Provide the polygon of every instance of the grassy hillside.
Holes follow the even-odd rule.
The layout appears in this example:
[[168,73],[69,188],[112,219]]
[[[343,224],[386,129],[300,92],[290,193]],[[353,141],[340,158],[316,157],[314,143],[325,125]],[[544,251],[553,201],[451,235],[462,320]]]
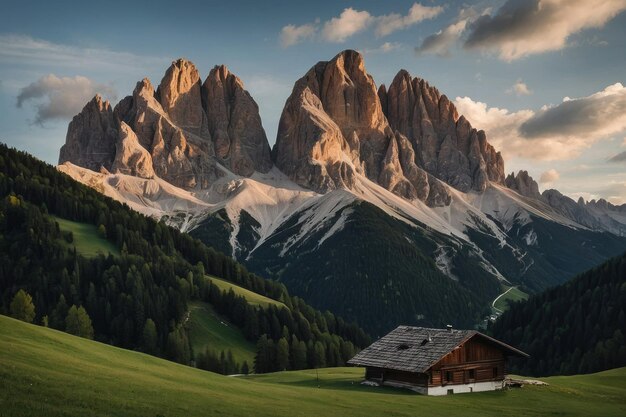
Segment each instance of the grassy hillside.
[[217,352],[231,350],[236,361],[242,364],[245,360],[251,367],[254,361],[255,351],[255,346],[245,338],[240,329],[233,325],[224,318],[218,315],[208,303],[198,302],[192,302],[189,304],[190,310],[190,316],[188,326],[190,333],[190,341],[193,349],[196,354],[204,351],[207,347],[212,350]]
[[528,299],[528,294],[522,291],[516,287],[509,287],[505,286],[503,289],[503,293],[496,300],[493,304],[493,307],[500,312],[508,310],[509,306],[509,301],[514,302]]
[[512,304],[490,328],[491,333],[497,338],[528,353],[531,358],[517,362],[512,362],[510,369],[528,375],[546,376],[591,373],[626,366],[626,254],[607,261],[564,284],[531,296],[525,301]]
[[79,254],[88,257],[96,256],[100,253],[107,255],[109,252],[116,256],[120,254],[119,249],[111,242],[100,236],[98,232],[97,227],[91,224],[75,222],[58,217],[52,216],[54,220],[58,223],[61,230],[67,232],[72,232],[73,236],[73,243],[66,243],[70,246],[74,246]]
[[208,276],[209,280],[221,290],[225,292],[232,290],[238,296],[244,297],[249,304],[257,306],[266,307],[270,305],[273,305],[279,308],[286,307],[283,303],[272,299],[249,290],[227,281],[212,276]]
[[[291,297],[283,283],[264,279],[250,272],[237,262],[162,222],[157,222],[101,194],[27,154],[0,144],[0,314],[9,314],[11,301],[21,289],[32,297],[36,323],[47,322],[54,329],[65,330],[71,305],[82,306],[92,323],[94,339],[112,345],[145,352],[186,364],[194,362],[204,368],[234,373],[234,359],[227,356],[224,361],[209,353],[202,358],[192,356],[188,335],[183,326],[187,322],[190,301],[208,302],[220,314],[243,331],[247,340],[254,344],[264,335],[273,341],[267,343],[268,354],[258,372],[285,369],[284,354],[274,363],[280,340],[299,341],[295,351],[303,351],[300,342],[311,344],[326,354],[293,363],[293,367],[299,369],[310,366],[342,366],[356,350],[369,344],[369,338],[357,324],[348,322],[330,312],[317,311],[297,297]],[[239,286],[226,293],[217,284],[230,290],[226,284],[205,279],[208,274]],[[112,251],[120,256],[96,255]],[[245,293],[243,287],[258,294]],[[246,297],[257,304],[250,304]]]
[[319,389],[315,371],[295,371],[243,378],[226,377],[169,362],[150,356],[71,336],[64,333],[20,322],[0,315],[0,416],[147,416],[152,417],[225,415],[232,416],[322,416],[339,415],[346,416],[415,415],[440,416],[459,415],[459,409],[467,416],[504,415],[529,416],[554,414],[573,416],[601,415],[606,416],[626,416],[626,368],[585,376],[545,378],[550,387],[530,387],[502,392],[471,394],[442,397],[426,397],[395,389],[365,387],[358,384],[364,374],[360,368],[319,369]]

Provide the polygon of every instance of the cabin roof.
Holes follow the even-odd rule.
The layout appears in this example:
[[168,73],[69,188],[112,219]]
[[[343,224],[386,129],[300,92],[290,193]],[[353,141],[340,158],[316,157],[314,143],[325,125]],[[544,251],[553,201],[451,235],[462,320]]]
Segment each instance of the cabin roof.
[[504,350],[506,355],[529,357],[525,353],[506,344],[483,334],[475,330],[438,329],[407,326],[400,326],[357,354],[347,362],[352,365],[384,368],[419,373],[425,372],[447,354],[474,336],[480,337]]

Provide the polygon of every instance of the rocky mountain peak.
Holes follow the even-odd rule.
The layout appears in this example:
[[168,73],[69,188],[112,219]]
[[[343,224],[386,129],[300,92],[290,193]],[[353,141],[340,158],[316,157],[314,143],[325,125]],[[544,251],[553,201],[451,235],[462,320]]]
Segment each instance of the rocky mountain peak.
[[464,192],[485,190],[489,182],[504,183],[504,164],[501,155],[487,142],[485,132],[474,129],[463,116],[459,116],[455,106],[448,98],[421,78],[413,77],[405,70],[400,70],[386,92],[379,90],[379,96],[391,128],[405,135],[410,141],[415,151],[417,165],[441,180]]
[[187,60],[183,59],[178,59],[171,64],[161,81],[157,90],[156,95],[164,111],[168,114],[170,118],[176,125],[193,133],[198,135],[202,135],[202,127],[206,128],[206,117],[202,108],[200,75],[194,64]]
[[213,68],[202,85],[202,101],[208,120],[208,130],[213,141],[216,155],[222,163],[236,173],[247,177],[255,171],[266,172],[270,170],[272,165],[269,145],[260,118],[258,106],[252,97],[244,88],[243,82],[236,76],[230,72],[226,66],[220,65]]
[[73,118],[68,127],[65,144],[60,149],[59,164],[69,161],[73,163],[96,171],[103,167],[110,169],[115,153],[115,144],[117,140],[117,127],[118,123],[113,113],[110,103],[97,94],[94,98],[87,103],[81,111]]
[[541,194],[539,190],[537,182],[530,176],[528,172],[524,170],[520,170],[517,175],[513,172],[506,177],[505,181],[505,185],[509,188],[513,190],[524,196],[536,199],[542,199]]
[[149,79],[145,78],[137,83],[132,95],[125,97],[112,110],[110,104],[97,95],[69,125],[67,138],[60,155],[60,163],[67,161],[95,171],[104,170],[148,178],[157,176],[180,188],[207,188],[223,173],[216,165],[221,164],[238,174],[247,176],[258,170],[265,172],[271,168],[270,150],[261,122],[256,103],[243,87],[243,83],[224,66],[215,67],[202,84],[199,72],[193,63],[184,59],[177,59],[166,71],[156,91]]
[[405,70],[400,70],[389,87],[382,85],[377,89],[373,79],[366,71],[363,57],[357,52],[349,50],[336,55],[331,61],[319,62],[297,81],[283,111],[274,152],[276,165],[300,185],[322,191],[351,183],[355,173],[360,173],[393,192],[409,200],[419,199],[433,205],[444,205],[451,200],[444,187],[436,184],[441,180],[464,192],[485,190],[489,182],[504,183],[504,170],[502,157],[488,144],[484,132],[475,130],[464,117],[460,117],[453,103],[422,79],[414,78]]

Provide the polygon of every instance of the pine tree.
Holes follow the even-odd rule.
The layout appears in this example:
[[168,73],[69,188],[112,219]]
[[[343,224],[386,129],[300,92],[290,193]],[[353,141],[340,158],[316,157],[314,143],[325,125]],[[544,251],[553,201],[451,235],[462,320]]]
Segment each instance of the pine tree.
[[20,289],[16,294],[10,304],[10,316],[19,320],[24,321],[28,323],[32,323],[35,317],[35,309],[34,305],[32,301],[32,297],[26,292],[24,290]]
[[280,371],[287,370],[289,366],[289,344],[285,338],[280,338],[277,344],[276,351],[276,369]]
[[72,305],[68,311],[65,323],[66,332],[77,336],[89,339],[93,339],[94,333],[91,320],[85,309],[82,306],[77,308],[76,305]]
[[314,345],[314,356],[313,361],[315,369],[316,368],[322,368],[326,366],[326,353],[323,342],[317,341]]
[[257,342],[257,348],[254,365],[255,373],[263,373],[268,372],[271,368],[271,355],[269,345],[269,341],[266,334],[263,334]]
[[157,346],[158,336],[156,326],[152,319],[148,318],[145,323],[142,334],[142,340],[143,348],[146,353],[153,354],[157,354]]
[[65,298],[63,294],[61,294],[58,301],[56,306],[52,312],[50,316],[50,327],[60,330],[65,330],[65,320],[67,316],[68,310],[68,306]]
[[243,364],[241,368],[241,373],[245,375],[248,375],[249,373],[249,367],[248,362],[244,360]]

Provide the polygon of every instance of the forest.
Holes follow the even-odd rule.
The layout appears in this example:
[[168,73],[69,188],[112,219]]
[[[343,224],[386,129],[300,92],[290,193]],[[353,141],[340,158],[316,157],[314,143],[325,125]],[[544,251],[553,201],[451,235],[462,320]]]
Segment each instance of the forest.
[[566,375],[591,373],[626,365],[626,254],[611,259],[563,284],[531,297],[527,300],[512,303],[509,309],[490,327],[490,333],[495,337],[528,353],[530,358],[511,363],[511,371],[518,374],[539,376],[554,375]]
[[[242,328],[246,337],[257,344],[256,372],[324,366],[342,365],[354,352],[370,343],[368,335],[354,323],[348,323],[330,312],[317,311],[298,298],[290,296],[284,285],[255,275],[230,258],[184,233],[140,214],[59,172],[53,167],[23,152],[0,145],[0,313],[9,315],[125,348],[138,350],[180,362],[226,373],[240,372],[245,364],[233,364],[227,352],[192,352],[185,324],[190,299],[208,301],[222,314]],[[119,255],[82,256],[70,245],[73,235],[62,230],[52,215],[65,219],[95,225],[100,234],[121,250]],[[283,303],[286,307],[265,309],[250,305],[243,298],[220,291],[206,279],[206,275],[216,276]]]

